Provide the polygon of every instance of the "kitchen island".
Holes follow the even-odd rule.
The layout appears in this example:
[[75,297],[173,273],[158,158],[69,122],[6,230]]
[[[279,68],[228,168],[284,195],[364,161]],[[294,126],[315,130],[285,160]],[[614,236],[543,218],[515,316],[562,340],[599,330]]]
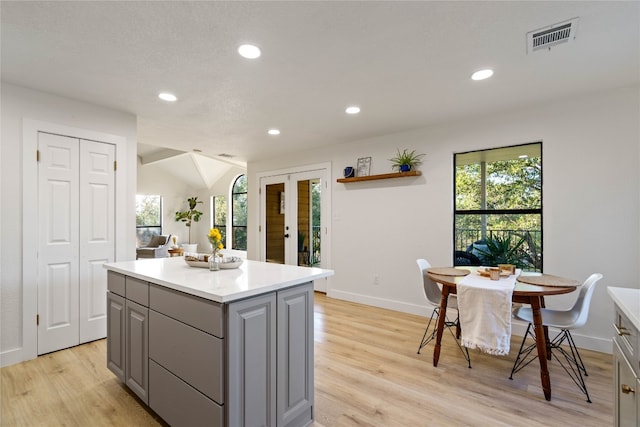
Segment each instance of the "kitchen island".
[[107,316],[107,365],[141,400],[171,425],[252,426],[302,426],[310,424],[314,417],[313,336],[313,281],[333,275],[331,270],[275,264],[247,260],[237,269],[215,271],[187,266],[183,257],[110,263],[104,265],[108,272]]
[[640,297],[640,289],[613,287],[607,287],[608,293],[614,302],[613,343],[614,407],[614,427],[640,426]]

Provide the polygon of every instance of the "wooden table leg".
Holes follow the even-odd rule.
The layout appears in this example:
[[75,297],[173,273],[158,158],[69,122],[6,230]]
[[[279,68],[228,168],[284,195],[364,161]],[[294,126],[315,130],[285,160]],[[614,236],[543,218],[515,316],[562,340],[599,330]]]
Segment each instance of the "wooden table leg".
[[[551,360],[551,349],[549,336],[548,327],[545,325],[543,326],[544,330],[545,339],[547,355],[547,360]],[[545,303],[544,296],[540,296],[540,304],[541,308],[545,308]]]
[[436,335],[436,342],[434,347],[433,362],[433,367],[437,366],[439,358],[441,346],[441,342],[446,318],[446,311],[448,299],[449,291],[449,287],[444,285],[442,287],[442,294],[438,318],[437,328]]
[[551,388],[550,379],[547,362],[547,340],[543,324],[542,323],[542,318],[540,310],[541,306],[541,300],[537,297],[531,297],[530,302],[536,339],[536,344],[539,362],[540,364],[540,370],[541,382],[545,398],[548,402],[551,398]]

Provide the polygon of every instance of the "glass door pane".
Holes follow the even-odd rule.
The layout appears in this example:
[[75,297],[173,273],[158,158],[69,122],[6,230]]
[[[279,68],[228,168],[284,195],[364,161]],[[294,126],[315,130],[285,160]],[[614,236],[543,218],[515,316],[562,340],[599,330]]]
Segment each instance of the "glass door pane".
[[280,183],[270,184],[265,186],[265,227],[266,237],[265,246],[266,262],[285,264],[285,183]]
[[316,266],[320,264],[320,251],[321,245],[320,239],[321,235],[320,231],[321,225],[321,180],[317,178],[312,179],[302,180],[297,182],[297,227],[298,231],[297,248],[297,265],[304,266]]

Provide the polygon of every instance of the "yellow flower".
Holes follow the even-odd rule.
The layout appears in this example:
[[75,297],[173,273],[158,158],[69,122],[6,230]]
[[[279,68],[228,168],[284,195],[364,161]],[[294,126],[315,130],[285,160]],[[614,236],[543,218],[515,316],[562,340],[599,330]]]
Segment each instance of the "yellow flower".
[[208,234],[208,239],[210,242],[214,250],[220,250],[224,248],[224,246],[222,243],[222,236],[220,232],[217,228],[211,228]]

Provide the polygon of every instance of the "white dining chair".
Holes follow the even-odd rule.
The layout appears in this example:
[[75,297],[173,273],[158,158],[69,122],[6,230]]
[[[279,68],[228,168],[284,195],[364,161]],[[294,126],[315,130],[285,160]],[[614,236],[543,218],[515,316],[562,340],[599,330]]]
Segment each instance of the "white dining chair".
[[[416,259],[421,275],[424,294],[428,302],[434,307],[426,327],[417,352],[419,355],[422,348],[424,347],[436,337],[438,319],[440,312],[440,305],[442,294],[440,286],[425,274],[430,265],[425,259]],[[467,348],[462,347],[458,341],[460,337],[460,328],[456,295],[449,295],[447,306],[447,310],[452,309],[456,310],[456,317],[455,321],[449,321],[445,315],[445,326],[451,333],[464,356],[470,368],[470,357]],[[457,331],[454,333],[452,329],[454,326]]]
[[[599,273],[594,273],[586,279],[580,288],[578,297],[573,306],[567,310],[541,309],[542,322],[544,326],[560,329],[559,333],[550,342],[548,348],[553,356],[586,396],[587,402],[591,402],[583,376],[588,376],[587,371],[572,337],[570,331],[582,327],[586,322],[588,317],[590,304],[596,283],[604,276]],[[536,349],[535,334],[532,328],[532,307],[520,307],[513,312],[514,317],[529,323],[509,378],[513,380],[513,374],[519,371],[537,358],[537,354],[528,358],[531,352]],[[525,347],[527,336],[533,337],[534,342],[531,346]],[[561,345],[566,342],[569,348],[568,352]],[[558,357],[557,352],[564,356],[564,362]]]

